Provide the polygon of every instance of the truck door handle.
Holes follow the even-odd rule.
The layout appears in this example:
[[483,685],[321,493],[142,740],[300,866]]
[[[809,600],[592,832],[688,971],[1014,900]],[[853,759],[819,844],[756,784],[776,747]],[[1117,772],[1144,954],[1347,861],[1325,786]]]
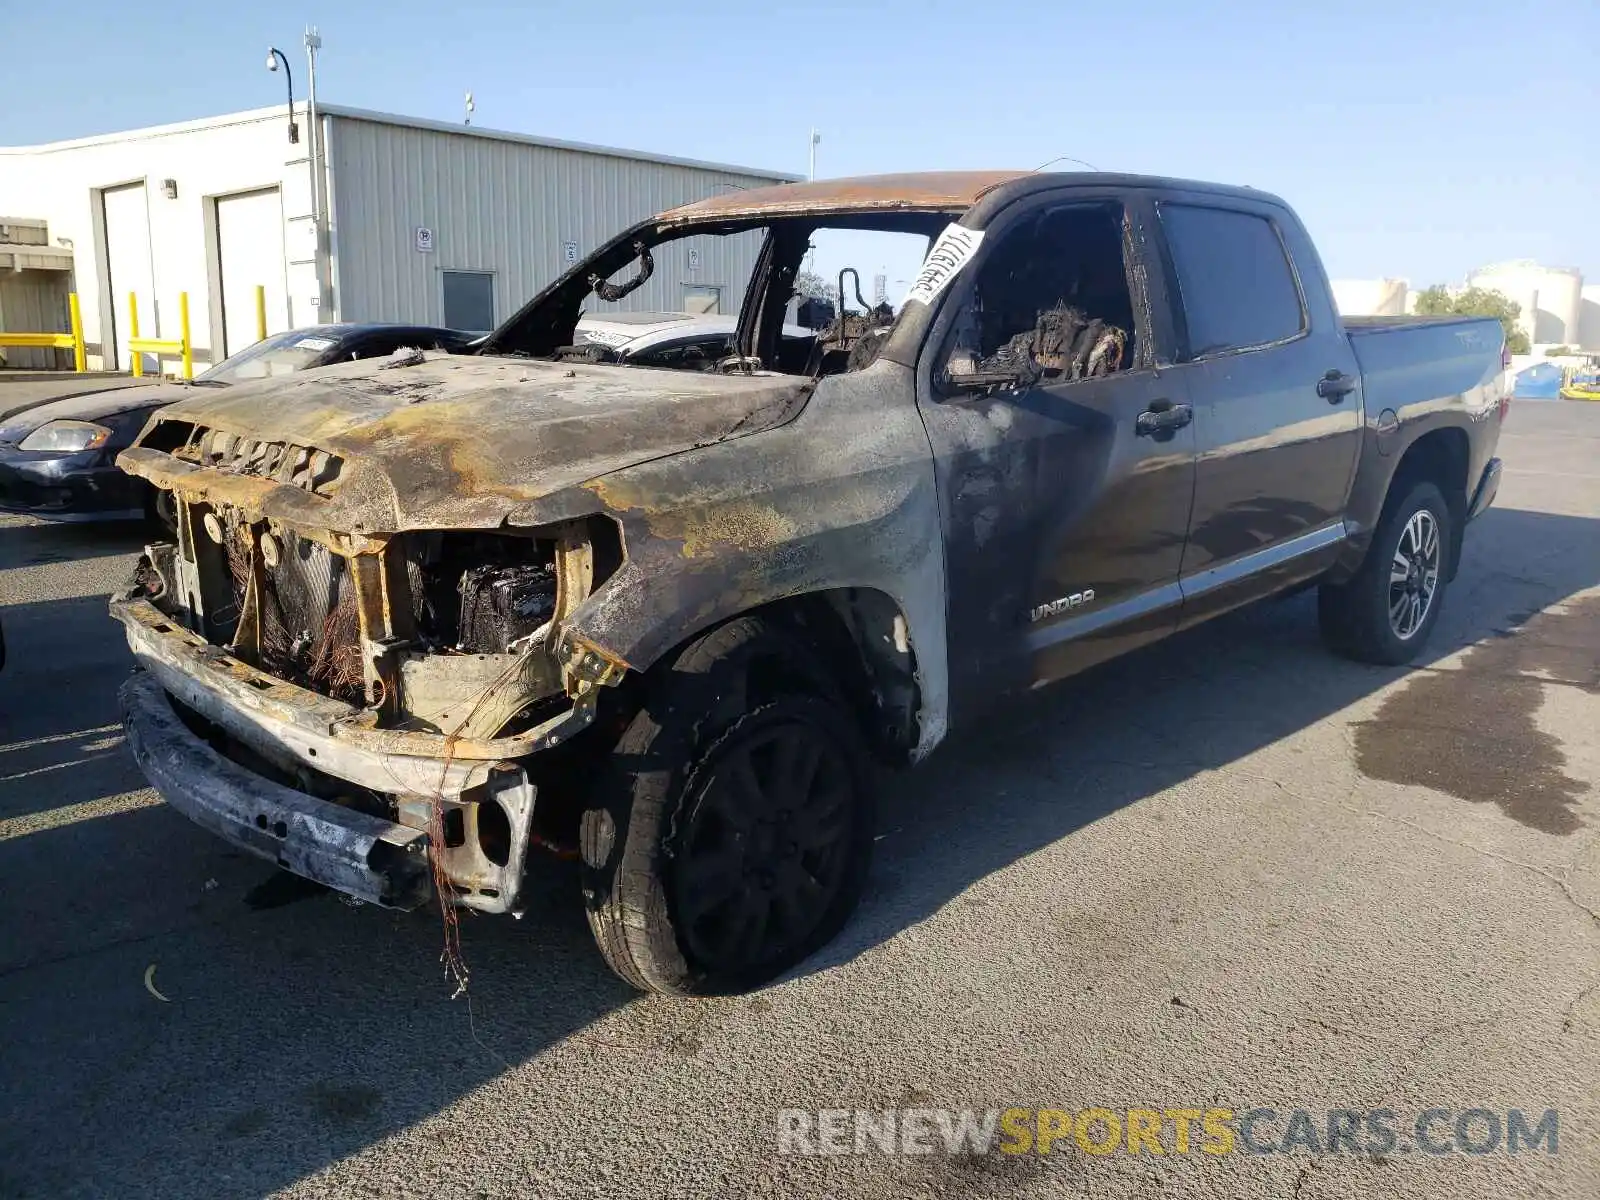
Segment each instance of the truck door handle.
[[1316,385],[1317,394],[1331,403],[1340,403],[1345,397],[1356,389],[1358,382],[1356,377],[1342,373],[1337,369],[1330,369]]
[[1136,417],[1136,436],[1153,436],[1174,431],[1190,424],[1193,418],[1192,407],[1188,404],[1174,404],[1163,399],[1152,403],[1148,409]]

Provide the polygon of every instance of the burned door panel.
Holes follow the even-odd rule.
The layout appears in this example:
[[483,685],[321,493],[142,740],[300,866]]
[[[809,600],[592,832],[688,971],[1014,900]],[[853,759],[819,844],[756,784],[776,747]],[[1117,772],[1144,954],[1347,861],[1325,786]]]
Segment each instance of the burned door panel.
[[1180,421],[1141,432],[1141,413],[1185,410],[1181,383],[1158,365],[1141,223],[1110,197],[1095,203],[1034,207],[1000,223],[965,283],[953,290],[934,328],[922,377],[922,412],[934,452],[949,563],[954,720],[979,713],[993,700],[1056,678],[1171,631],[1177,620],[1177,577],[1187,530],[1195,461],[1192,429]]

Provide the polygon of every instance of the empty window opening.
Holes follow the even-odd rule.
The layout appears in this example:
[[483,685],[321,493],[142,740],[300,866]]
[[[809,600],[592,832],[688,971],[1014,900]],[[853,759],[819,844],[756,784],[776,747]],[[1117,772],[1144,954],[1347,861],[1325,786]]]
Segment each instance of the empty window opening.
[[1136,324],[1124,248],[1124,220],[1120,205],[1072,206],[1043,211],[1004,233],[979,270],[972,291],[956,321],[945,363],[945,378],[952,384],[1063,382],[1105,376],[1130,368],[1136,358]]

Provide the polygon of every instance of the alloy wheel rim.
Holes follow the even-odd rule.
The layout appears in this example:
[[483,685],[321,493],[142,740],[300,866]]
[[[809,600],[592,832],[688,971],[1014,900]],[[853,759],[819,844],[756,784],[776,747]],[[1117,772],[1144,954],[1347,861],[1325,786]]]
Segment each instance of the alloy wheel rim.
[[804,944],[823,919],[841,889],[847,865],[853,818],[853,781],[845,757],[815,727],[804,721],[789,721],[769,727],[727,749],[698,783],[674,853],[674,900],[681,936],[691,957],[719,971],[748,970],[782,958]]
[[1422,509],[1414,513],[1404,527],[1392,558],[1388,597],[1390,626],[1397,638],[1404,641],[1416,636],[1432,610],[1437,592],[1442,556],[1442,545],[1438,523],[1430,510]]

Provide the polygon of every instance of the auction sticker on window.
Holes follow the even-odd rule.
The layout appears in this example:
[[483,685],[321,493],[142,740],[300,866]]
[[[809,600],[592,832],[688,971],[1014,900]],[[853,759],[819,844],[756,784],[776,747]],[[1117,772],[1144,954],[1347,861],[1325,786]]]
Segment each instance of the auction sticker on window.
[[929,305],[974,256],[984,237],[984,232],[952,223],[945,228],[931,248],[906,297],[906,302],[919,301]]
[[335,344],[333,339],[313,336],[308,336],[295,341],[296,348],[319,352],[327,350]]

